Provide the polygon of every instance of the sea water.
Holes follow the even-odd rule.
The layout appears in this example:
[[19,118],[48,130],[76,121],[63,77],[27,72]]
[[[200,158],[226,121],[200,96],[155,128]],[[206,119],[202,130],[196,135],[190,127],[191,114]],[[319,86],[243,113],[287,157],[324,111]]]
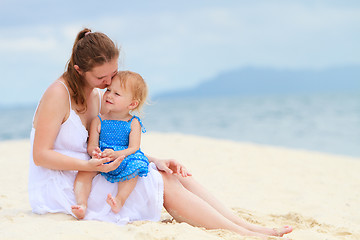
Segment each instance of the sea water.
[[330,94],[275,96],[261,96],[206,98],[172,99],[160,99],[151,104],[145,113],[145,124],[151,130],[166,132],[178,132],[212,137],[217,138],[281,146],[292,148],[316,151],[360,157],[360,94]]
[[[349,94],[341,94],[322,94],[300,95],[217,97],[195,98],[167,98],[151,100],[149,105],[145,106],[142,116],[143,121],[147,131],[170,132],[176,132],[222,139],[271,145],[337,154],[360,157],[360,94],[355,93]],[[36,106],[11,107],[1,108],[2,116],[0,120],[0,140],[28,138],[30,133],[32,117]]]

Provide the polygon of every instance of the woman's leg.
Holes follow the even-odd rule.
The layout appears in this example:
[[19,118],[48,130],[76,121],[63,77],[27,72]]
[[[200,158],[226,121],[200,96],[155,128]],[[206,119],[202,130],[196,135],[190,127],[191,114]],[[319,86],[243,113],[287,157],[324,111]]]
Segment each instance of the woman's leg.
[[161,173],[164,180],[164,206],[169,213],[174,217],[174,219],[180,222],[186,222],[194,226],[204,227],[208,229],[226,229],[245,236],[257,236],[266,239],[266,235],[256,232],[251,231],[241,226],[236,224],[225,217],[207,202],[184,187],[178,179],[174,175],[170,175],[165,173]]
[[116,196],[114,197],[109,193],[106,201],[110,206],[113,212],[116,213],[120,212],[120,211],[124,204],[127,199],[135,187],[136,185],[138,176],[136,176],[136,177],[123,182],[119,182],[118,185],[118,192]]
[[291,232],[292,228],[287,226],[280,228],[268,228],[253,224],[249,223],[250,222],[245,221],[233,213],[230,209],[226,207],[200,184],[192,177],[185,177],[177,176],[177,178],[185,188],[199,197],[209,204],[214,208],[222,215],[234,223],[253,232],[261,233],[266,235],[279,236],[283,236],[283,235]]
[[85,216],[87,205],[88,197],[89,197],[92,185],[92,181],[95,176],[96,176],[97,172],[85,172],[79,171],[74,182],[74,192],[77,204],[78,205],[71,206],[72,211],[75,216],[79,219],[83,219]]

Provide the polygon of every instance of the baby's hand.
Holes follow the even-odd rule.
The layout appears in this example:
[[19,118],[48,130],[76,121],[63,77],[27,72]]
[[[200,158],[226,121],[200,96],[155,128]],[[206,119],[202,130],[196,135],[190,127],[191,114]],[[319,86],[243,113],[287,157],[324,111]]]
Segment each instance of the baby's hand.
[[101,151],[99,147],[98,147],[94,149],[92,153],[92,158],[96,158],[99,159],[103,156],[102,155]]
[[101,157],[103,157],[103,158],[107,157],[113,160],[113,159],[117,158],[117,156],[116,152],[112,149],[106,149],[101,153]]

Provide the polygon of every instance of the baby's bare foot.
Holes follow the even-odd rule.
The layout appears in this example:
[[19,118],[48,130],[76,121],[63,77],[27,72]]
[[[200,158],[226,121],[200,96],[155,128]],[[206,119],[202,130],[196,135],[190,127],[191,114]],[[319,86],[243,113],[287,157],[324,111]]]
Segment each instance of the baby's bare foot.
[[111,194],[108,194],[106,202],[109,204],[113,212],[116,213],[120,212],[120,211],[122,207],[121,201],[120,203],[116,198],[113,198]]
[[75,205],[71,206],[71,208],[73,213],[76,217],[76,218],[80,220],[84,218],[85,216],[86,210],[86,206],[84,205]]

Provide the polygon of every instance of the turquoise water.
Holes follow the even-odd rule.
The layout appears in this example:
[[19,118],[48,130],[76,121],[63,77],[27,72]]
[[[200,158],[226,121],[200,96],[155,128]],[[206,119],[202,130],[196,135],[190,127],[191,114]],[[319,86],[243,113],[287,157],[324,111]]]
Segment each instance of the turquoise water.
[[[161,99],[155,100],[149,105],[145,107],[142,119],[148,131],[171,132],[177,132],[203,136],[287,147],[360,157],[360,94],[328,94],[318,95],[239,97],[203,98],[173,99]],[[32,116],[35,106],[2,109],[3,115],[0,121],[0,140],[28,138],[30,132]]]

